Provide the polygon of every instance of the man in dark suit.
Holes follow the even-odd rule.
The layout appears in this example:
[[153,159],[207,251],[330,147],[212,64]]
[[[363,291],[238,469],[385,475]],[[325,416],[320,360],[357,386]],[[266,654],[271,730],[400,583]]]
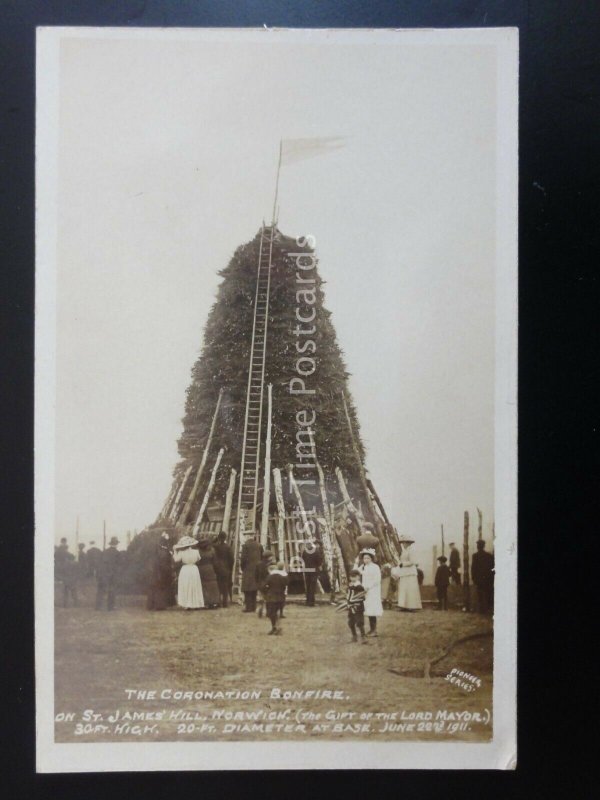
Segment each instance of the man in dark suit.
[[461,562],[459,550],[454,543],[450,543],[450,553],[449,562],[450,576],[453,582],[457,585],[461,586],[461,579],[460,570]]
[[226,541],[226,533],[222,530],[216,538],[216,541],[213,547],[215,555],[213,565],[216,574],[220,597],[221,607],[226,608],[231,597],[232,591],[232,576],[234,561],[233,551]]
[[448,606],[447,593],[450,580],[450,570],[446,563],[447,559],[444,555],[437,558],[439,565],[437,569],[434,581],[438,600],[438,610],[448,610]]
[[310,607],[315,607],[315,593],[320,570],[323,562],[323,556],[320,547],[316,542],[310,540],[304,543],[302,555],[306,596],[306,605]]
[[241,589],[244,594],[244,606],[243,611],[247,613],[256,611],[256,603],[258,586],[256,580],[256,566],[260,561],[262,556],[263,548],[257,540],[255,534],[250,534],[246,539],[242,547],[240,559],[240,564],[242,572],[242,576]]
[[120,541],[115,537],[111,537],[108,548],[101,553],[101,558],[97,570],[97,587],[96,602],[95,606],[97,610],[101,609],[104,603],[105,596],[107,600],[107,611],[113,610],[115,606],[117,583],[119,574],[121,558],[121,553],[116,549]]
[[477,588],[477,601],[479,613],[486,613],[493,610],[494,584],[494,556],[485,550],[485,540],[478,540],[476,544],[477,548],[477,552],[472,555],[471,575],[473,582]]
[[87,577],[97,577],[98,568],[101,560],[102,552],[95,544],[95,540],[90,542],[90,547],[87,553]]
[[57,580],[62,580],[62,576],[64,571],[64,567],[67,562],[71,560],[72,555],[69,551],[68,543],[66,537],[60,539],[60,546],[55,547],[54,554],[55,572]]

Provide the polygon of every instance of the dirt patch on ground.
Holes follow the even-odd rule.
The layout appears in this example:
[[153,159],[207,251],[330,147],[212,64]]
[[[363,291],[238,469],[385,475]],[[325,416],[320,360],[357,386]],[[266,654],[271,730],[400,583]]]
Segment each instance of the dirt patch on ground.
[[[408,675],[422,675],[425,660],[436,657],[448,644],[462,637],[491,630],[491,619],[455,610],[444,612],[428,609],[413,614],[387,610],[379,623],[379,637],[364,645],[351,643],[345,615],[326,604],[311,609],[296,603],[287,604],[282,637],[268,636],[269,623],[252,614],[242,614],[239,606],[218,610],[189,612],[177,609],[148,613],[140,603],[119,607],[111,613],[93,610],[90,591],[82,593],[84,605],[74,609],[55,608],[55,700],[57,713],[75,713],[75,720],[56,722],[56,741],[291,740],[309,737],[327,740],[353,739],[489,741],[492,731],[491,723],[493,643],[490,635],[458,646],[437,665],[432,681]],[[303,731],[275,729],[234,730],[231,725],[247,723],[234,719],[226,729],[221,718],[215,723],[214,712],[262,713],[260,725],[265,723],[267,713],[287,711],[290,722],[298,722],[300,712],[314,715]],[[260,692],[259,699],[127,699],[126,689],[180,692]],[[142,726],[141,734],[124,728],[117,733],[109,718],[119,709],[118,723],[129,723],[126,713],[140,712],[164,714],[151,732],[142,727],[156,721],[131,722]],[[273,689],[338,691],[342,700],[305,698],[286,701],[270,697]],[[453,668],[476,677],[480,684],[471,691],[445,678]],[[95,724],[107,728],[74,729],[86,708],[100,715]],[[360,714],[370,714],[367,731],[334,726],[358,724]],[[396,731],[375,715],[396,713],[396,718],[386,722],[401,725]],[[357,712],[344,720],[326,719],[327,714]],[[208,731],[201,720],[207,720],[216,730]],[[419,712],[426,718],[409,718]],[[328,727],[321,730],[318,720]]]

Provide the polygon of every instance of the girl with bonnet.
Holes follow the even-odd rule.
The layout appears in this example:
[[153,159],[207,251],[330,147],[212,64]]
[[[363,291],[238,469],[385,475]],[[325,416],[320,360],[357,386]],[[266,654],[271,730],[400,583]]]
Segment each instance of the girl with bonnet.
[[375,562],[375,550],[371,548],[365,548],[359,553],[361,580],[362,585],[365,591],[364,610],[364,614],[368,617],[369,623],[369,631],[366,636],[377,637],[377,618],[383,616],[383,609],[381,597],[381,572],[379,567]]

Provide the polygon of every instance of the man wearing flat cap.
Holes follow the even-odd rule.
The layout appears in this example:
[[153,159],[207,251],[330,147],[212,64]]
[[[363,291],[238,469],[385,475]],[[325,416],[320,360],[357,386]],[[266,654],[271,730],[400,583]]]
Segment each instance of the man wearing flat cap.
[[439,565],[436,572],[435,579],[435,584],[438,600],[438,610],[448,610],[448,606],[447,593],[450,580],[450,570],[447,564],[447,559],[444,555],[437,558]]

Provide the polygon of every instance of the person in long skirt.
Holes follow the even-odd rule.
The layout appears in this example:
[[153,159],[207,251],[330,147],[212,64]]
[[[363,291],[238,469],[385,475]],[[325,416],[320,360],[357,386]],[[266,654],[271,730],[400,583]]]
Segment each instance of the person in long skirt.
[[405,611],[414,611],[422,608],[421,598],[416,564],[414,562],[410,551],[410,547],[414,542],[406,537],[399,540],[401,546],[400,563],[392,569],[392,575],[397,581],[398,587],[397,604],[399,609]]
[[213,609],[219,607],[220,603],[220,595],[216,572],[214,568],[215,556],[215,552],[211,542],[208,538],[202,538],[198,544],[200,559],[198,567],[200,575],[203,595],[206,608]]
[[200,576],[197,564],[200,560],[200,555],[197,548],[196,540],[188,536],[183,536],[174,547],[174,561],[182,563],[178,579],[178,590],[177,601],[179,606],[185,609],[196,609],[204,607],[204,601]]
[[148,610],[164,610],[170,605],[174,573],[172,556],[169,547],[169,533],[163,532],[152,556],[150,567],[150,572],[146,606]]
[[379,567],[375,562],[375,550],[370,548],[361,551],[359,555],[363,563],[359,568],[362,577],[361,582],[365,591],[364,610],[364,614],[368,617],[369,623],[369,631],[366,636],[377,637],[377,618],[383,616],[383,609],[381,597],[381,572]]

